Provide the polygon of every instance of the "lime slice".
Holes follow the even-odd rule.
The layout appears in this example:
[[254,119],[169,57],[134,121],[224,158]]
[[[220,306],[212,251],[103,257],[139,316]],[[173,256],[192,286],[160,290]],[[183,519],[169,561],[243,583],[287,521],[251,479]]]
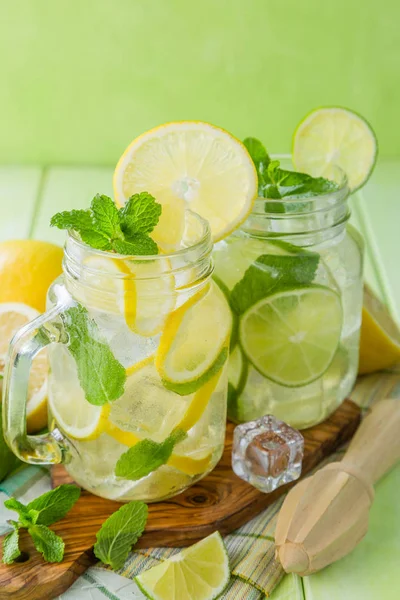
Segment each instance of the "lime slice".
[[224,130],[203,122],[185,121],[164,124],[143,134],[131,143],[118,162],[114,175],[114,188],[116,201],[122,206],[132,194],[143,191],[151,192],[162,206],[162,213],[158,224],[151,235],[165,253],[180,247],[185,224],[184,214],[187,207],[206,219],[210,224],[213,241],[226,237],[244,221],[252,209],[258,190],[257,176],[253,162],[244,145]]
[[339,166],[347,175],[349,188],[354,191],[364,185],[371,173],[375,164],[377,155],[377,140],[373,130],[366,120],[359,115],[350,110],[338,107],[327,107],[318,109],[312,112],[298,125],[293,138],[292,154],[295,168],[315,176],[321,176],[331,179],[335,179],[335,167]]
[[141,574],[134,579],[145,595],[152,600],[169,600],[173,598],[181,600],[213,600],[221,594],[227,585],[230,579],[229,559],[220,533],[216,532],[206,538]]
[[228,355],[229,338],[232,325],[232,316],[223,293],[215,283],[211,282],[196,293],[184,304],[170,314],[167,318],[155,359],[155,364],[165,386],[169,389],[181,395],[188,395],[198,390],[219,371],[226,360]]
[[240,325],[240,339],[245,354],[262,375],[284,386],[295,387],[305,385],[319,378],[328,368],[333,358],[339,343],[343,320],[340,296],[329,288],[316,285],[278,292],[261,300],[254,305],[243,315]]

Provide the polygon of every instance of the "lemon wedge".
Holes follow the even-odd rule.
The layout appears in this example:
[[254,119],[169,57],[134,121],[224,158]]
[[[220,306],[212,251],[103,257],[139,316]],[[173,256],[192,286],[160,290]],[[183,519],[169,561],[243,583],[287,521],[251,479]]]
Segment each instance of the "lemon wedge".
[[362,321],[361,330],[359,362],[359,374],[365,374],[384,369],[390,368],[397,364],[400,364],[400,330],[390,315],[388,309],[378,299],[366,284],[364,290]]
[[257,175],[251,158],[243,144],[227,132],[208,123],[193,121],[183,121],[164,124],[141,135],[130,144],[118,162],[114,175],[114,191],[117,204],[124,205],[131,195],[144,191],[151,193],[162,206],[162,213],[158,224],[151,235],[164,252],[173,251],[180,247],[185,224],[184,212],[188,207],[206,219],[210,225],[214,242],[227,236],[243,222],[251,211],[256,197],[258,188]]

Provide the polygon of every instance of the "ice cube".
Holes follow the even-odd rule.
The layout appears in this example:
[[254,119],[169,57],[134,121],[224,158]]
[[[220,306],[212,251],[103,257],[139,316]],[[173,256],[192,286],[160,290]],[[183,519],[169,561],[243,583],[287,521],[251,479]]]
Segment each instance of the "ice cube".
[[236,475],[262,491],[268,493],[282,485],[298,479],[301,473],[304,445],[304,439],[300,432],[287,424],[271,415],[267,415],[257,420],[241,424],[235,428],[234,433],[232,456],[232,468]]

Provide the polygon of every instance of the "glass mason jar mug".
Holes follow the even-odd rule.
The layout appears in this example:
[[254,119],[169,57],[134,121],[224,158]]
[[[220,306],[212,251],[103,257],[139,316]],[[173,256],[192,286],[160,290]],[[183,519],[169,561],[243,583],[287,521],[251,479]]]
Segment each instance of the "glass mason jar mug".
[[[209,225],[195,213],[187,211],[185,232],[181,249],[170,255],[130,257],[94,250],[81,242],[73,233],[68,234],[63,263],[63,275],[53,283],[48,294],[48,312],[21,329],[14,338],[10,348],[4,390],[5,436],[14,453],[26,462],[38,464],[63,463],[74,480],[84,488],[100,496],[121,501],[133,500],[158,501],[179,493],[213,469],[221,456],[225,438],[228,345],[231,326],[231,314],[223,294],[212,280],[211,243]],[[49,365],[48,391],[49,435],[27,436],[25,421],[28,378],[32,360],[46,346]]]
[[228,418],[237,422],[252,420],[271,413],[297,428],[304,428],[320,422],[332,413],[350,392],[357,374],[362,301],[363,240],[348,222],[350,214],[347,202],[349,192],[345,175],[336,168],[332,176],[338,185],[338,190],[315,197],[301,198],[290,196],[280,200],[259,198],[252,213],[240,230],[216,245],[214,251],[215,279],[229,300],[234,318],[229,373]]

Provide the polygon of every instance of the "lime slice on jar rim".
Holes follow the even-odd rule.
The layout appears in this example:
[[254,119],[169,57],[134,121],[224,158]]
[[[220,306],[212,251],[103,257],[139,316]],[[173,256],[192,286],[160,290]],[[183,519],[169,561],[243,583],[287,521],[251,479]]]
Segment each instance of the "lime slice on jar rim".
[[297,387],[306,385],[321,377],[331,364],[340,341],[343,318],[342,304],[339,294],[327,287],[315,285],[277,292],[262,299],[245,312],[241,320],[239,332],[240,342],[244,352],[251,363],[263,376],[281,385],[288,387]]
[[300,122],[295,131],[292,143],[292,158],[295,170],[308,173],[315,177],[321,176],[330,179],[335,179],[334,173],[338,166],[346,174],[351,192],[355,191],[364,185],[369,178],[375,165],[378,151],[377,138],[370,124],[362,117],[353,111],[345,108],[337,107],[322,107],[311,112]]

